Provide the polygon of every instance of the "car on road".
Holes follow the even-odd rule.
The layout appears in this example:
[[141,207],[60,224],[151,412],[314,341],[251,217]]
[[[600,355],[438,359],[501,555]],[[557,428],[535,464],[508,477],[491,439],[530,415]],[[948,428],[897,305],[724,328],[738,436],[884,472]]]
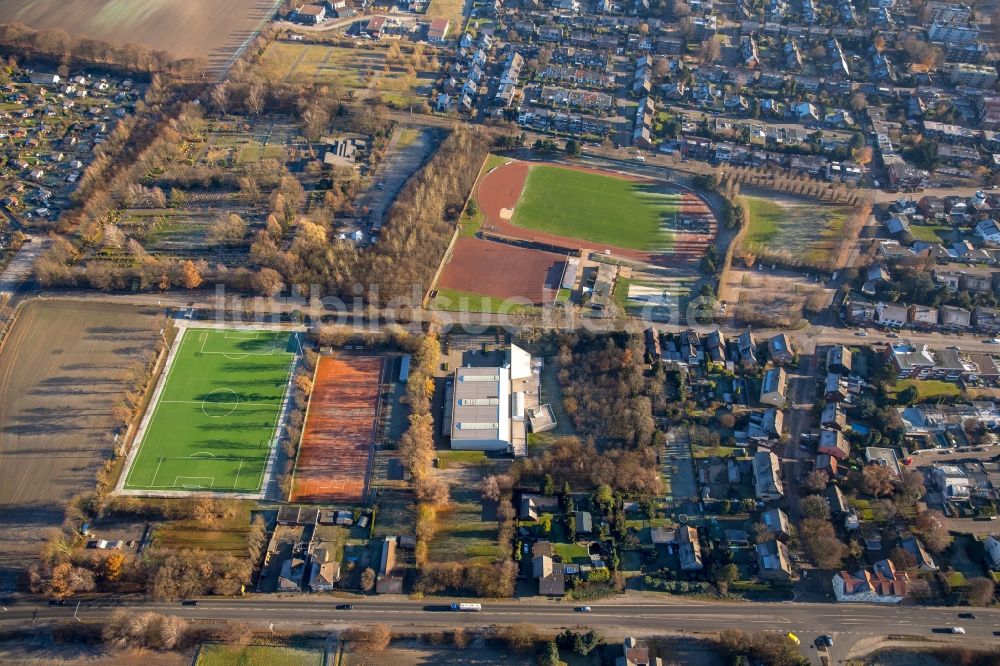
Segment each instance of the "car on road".
[[592,611],[591,607],[589,606],[580,606],[575,608],[575,611],[578,612],[588,613]]
[[987,339],[983,340],[983,343],[988,344],[1000,344],[1000,338],[993,338],[991,339]]
[[964,619],[976,619],[976,615],[974,613],[968,612],[963,612],[965,613],[960,613],[959,612],[958,617]]
[[900,338],[898,334],[894,332],[891,332],[887,334],[888,339],[889,338],[894,339]]
[[183,600],[182,603],[183,606],[196,606],[198,605],[198,601],[196,600]]
[[353,604],[350,604],[346,603],[344,604],[338,604],[336,607],[337,610],[353,610]]
[[818,647],[823,647],[828,648],[833,646],[833,637],[828,634],[818,636],[815,640],[815,645]]
[[856,336],[861,337],[866,337],[868,336],[868,332],[864,330],[860,330],[855,333]]
[[957,626],[948,628],[948,633],[962,635],[966,634],[966,630],[963,627]]
[[797,637],[797,635],[791,632],[786,633],[786,637],[796,645],[800,645],[801,644],[801,640]]

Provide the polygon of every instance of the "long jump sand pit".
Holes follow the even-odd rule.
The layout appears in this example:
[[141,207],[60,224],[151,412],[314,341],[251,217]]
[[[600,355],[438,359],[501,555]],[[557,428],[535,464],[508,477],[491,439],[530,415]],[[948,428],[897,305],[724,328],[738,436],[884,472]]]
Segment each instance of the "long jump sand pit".
[[698,262],[715,235],[715,219],[707,205],[698,196],[664,181],[585,168],[515,160],[494,168],[481,179],[476,190],[476,199],[486,218],[483,229],[511,237],[574,250],[584,248],[663,266],[689,266]]
[[367,495],[369,464],[375,444],[377,411],[383,363],[383,357],[322,356],[318,363],[306,421],[295,471],[290,502],[335,502],[361,504]]

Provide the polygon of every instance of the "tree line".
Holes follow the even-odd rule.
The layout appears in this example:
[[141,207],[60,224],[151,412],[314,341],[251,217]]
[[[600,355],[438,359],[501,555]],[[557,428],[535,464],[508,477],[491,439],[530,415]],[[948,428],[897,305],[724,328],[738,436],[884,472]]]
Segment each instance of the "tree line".
[[19,56],[70,66],[99,66],[103,68],[138,74],[166,73],[183,78],[203,78],[208,68],[208,58],[177,58],[168,52],[132,43],[118,44],[71,34],[60,28],[37,30],[20,23],[0,24],[0,51],[10,51]]

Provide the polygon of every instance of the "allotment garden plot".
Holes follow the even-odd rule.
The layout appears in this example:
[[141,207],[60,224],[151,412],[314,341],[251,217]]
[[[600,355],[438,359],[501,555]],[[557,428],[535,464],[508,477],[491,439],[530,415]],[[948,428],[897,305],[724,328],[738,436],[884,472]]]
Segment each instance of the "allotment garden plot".
[[256,493],[263,490],[266,470],[283,410],[289,379],[298,347],[297,334],[277,331],[191,328],[183,330],[174,350],[162,385],[144,422],[135,453],[122,485],[125,491],[154,492],[200,491]]

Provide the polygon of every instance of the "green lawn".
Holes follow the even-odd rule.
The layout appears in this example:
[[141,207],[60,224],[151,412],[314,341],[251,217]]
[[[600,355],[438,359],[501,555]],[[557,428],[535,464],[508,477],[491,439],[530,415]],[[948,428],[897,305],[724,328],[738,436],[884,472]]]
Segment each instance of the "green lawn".
[[[474,237],[479,230],[485,220],[485,216],[481,209],[477,206],[473,214],[469,215],[468,210],[464,213],[460,220],[461,228],[461,235],[464,237]],[[510,158],[492,154],[489,154],[480,170],[478,179],[473,191],[474,192],[483,176],[495,168],[511,161]]]
[[206,644],[199,651],[196,666],[319,666],[324,663],[323,651],[271,646],[247,646],[241,647],[216,644]]
[[942,397],[957,397],[961,395],[961,390],[955,383],[935,380],[923,380],[910,378],[898,381],[893,390],[893,394],[897,394],[912,386],[917,388],[918,394],[918,400],[923,401],[936,399]]
[[448,463],[456,463],[477,464],[486,462],[487,458],[484,451],[462,450],[439,450],[435,450],[435,457],[440,459],[442,467],[446,467]]
[[[501,307],[508,299],[445,288],[438,288],[436,297],[430,302],[430,309],[436,310],[481,313],[497,313],[501,311]],[[524,313],[529,313],[538,309],[533,306],[514,304],[505,309],[507,314]]]
[[838,245],[844,224],[850,212],[849,207],[811,201],[785,200],[777,201],[753,196],[741,197],[741,201],[747,208],[749,227],[743,243],[744,247],[752,251],[783,252],[808,262],[823,263]]
[[746,197],[746,203],[750,224],[746,239],[751,245],[763,245],[774,239],[785,219],[785,210],[782,206],[765,199],[754,197]]
[[954,229],[947,225],[932,225],[912,224],[910,228],[914,239],[930,243],[951,243],[954,239]]
[[207,490],[237,492],[255,492],[261,489],[266,465],[273,441],[297,343],[295,335],[287,332],[208,329],[185,329],[168,371],[165,384],[154,406],[124,484],[126,490]]
[[552,546],[554,552],[560,556],[561,560],[565,563],[576,562],[581,563],[585,561],[589,561],[589,552],[587,548],[575,543],[570,544],[566,543],[556,543]]
[[672,234],[662,227],[679,209],[680,194],[666,194],[650,183],[632,181],[616,177],[544,165],[532,166],[512,220],[513,224],[526,228],[581,239],[589,242],[650,251],[667,251],[671,245]]

